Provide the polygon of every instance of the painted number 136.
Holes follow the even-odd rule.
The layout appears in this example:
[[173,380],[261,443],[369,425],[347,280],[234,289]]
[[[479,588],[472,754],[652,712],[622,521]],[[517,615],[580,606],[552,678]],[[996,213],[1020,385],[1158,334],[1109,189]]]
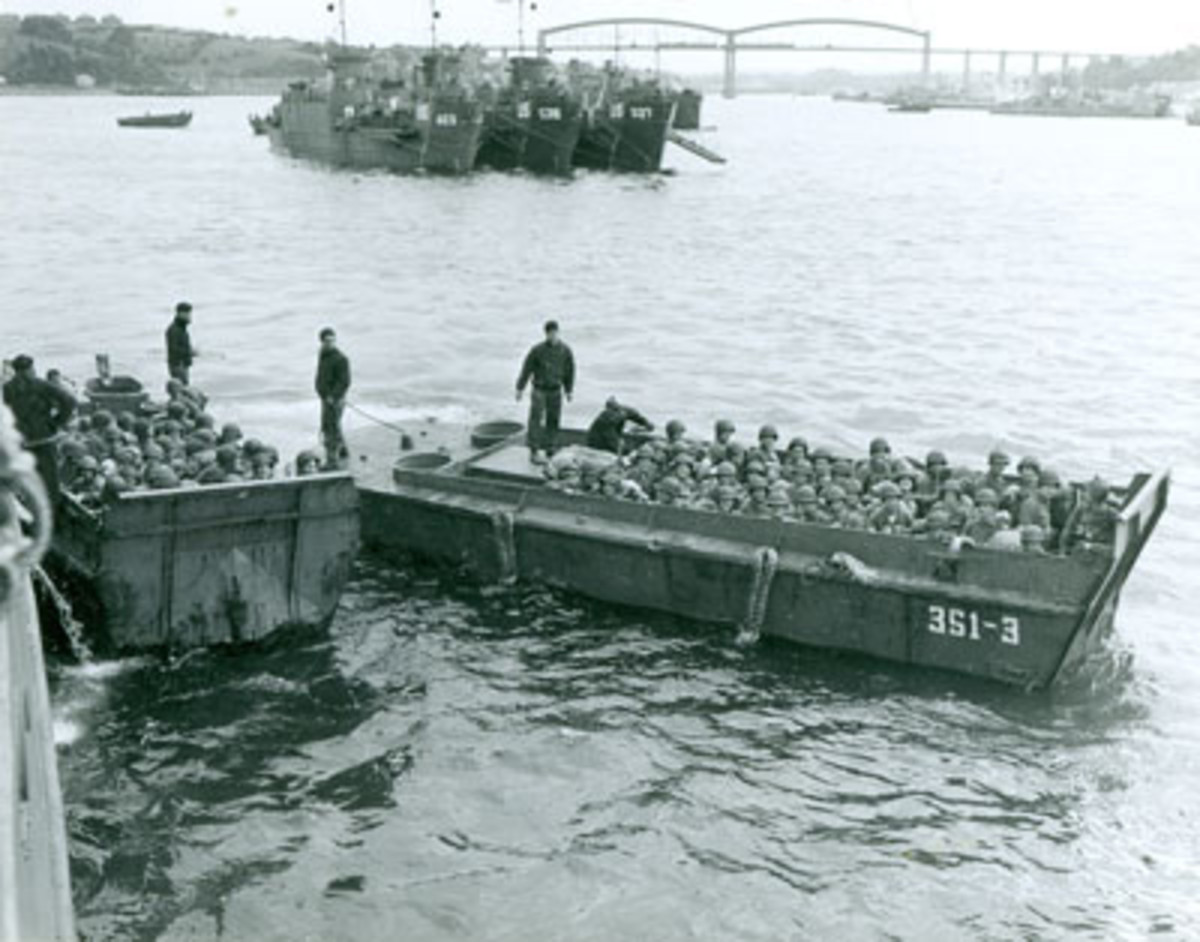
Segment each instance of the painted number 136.
[[929,605],[928,631],[934,634],[976,641],[980,640],[984,632],[997,633],[1001,643],[1016,646],[1020,645],[1020,622],[1016,616],[1003,616],[997,621],[983,618],[976,612],[958,608],[938,605]]

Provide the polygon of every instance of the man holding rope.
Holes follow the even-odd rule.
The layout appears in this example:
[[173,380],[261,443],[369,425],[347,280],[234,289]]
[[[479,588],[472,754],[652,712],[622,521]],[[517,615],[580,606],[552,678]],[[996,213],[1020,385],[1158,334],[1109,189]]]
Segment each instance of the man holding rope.
[[319,332],[320,348],[315,384],[315,389],[321,401],[321,435],[326,454],[325,470],[338,470],[349,456],[341,428],[341,422],[351,381],[351,372],[349,360],[337,347],[337,335],[333,328],[325,327]]

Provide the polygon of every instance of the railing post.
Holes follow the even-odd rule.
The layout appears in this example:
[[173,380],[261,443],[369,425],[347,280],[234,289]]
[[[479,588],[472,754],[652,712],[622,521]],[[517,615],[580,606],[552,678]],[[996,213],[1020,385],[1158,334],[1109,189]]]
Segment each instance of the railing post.
[[537,37],[537,54],[540,58],[544,58],[546,56],[547,48],[545,30],[538,30]]
[[931,65],[931,32],[927,31],[923,35],[922,58],[922,85],[927,87],[930,81]]

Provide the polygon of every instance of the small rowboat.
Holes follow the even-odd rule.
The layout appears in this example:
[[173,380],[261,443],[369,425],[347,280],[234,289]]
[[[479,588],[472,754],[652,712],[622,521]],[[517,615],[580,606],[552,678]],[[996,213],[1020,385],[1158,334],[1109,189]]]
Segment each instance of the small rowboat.
[[189,126],[193,116],[191,111],[184,111],[175,113],[153,114],[148,113],[141,116],[133,116],[121,117],[117,119],[118,125],[122,127],[149,128],[180,128]]

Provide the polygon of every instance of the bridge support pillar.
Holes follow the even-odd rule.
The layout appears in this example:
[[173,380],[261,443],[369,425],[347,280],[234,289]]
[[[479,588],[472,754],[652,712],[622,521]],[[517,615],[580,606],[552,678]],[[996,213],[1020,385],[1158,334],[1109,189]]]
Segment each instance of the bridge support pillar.
[[737,93],[736,80],[736,36],[732,33],[728,33],[725,38],[724,49],[724,66],[723,97],[728,98],[735,98]]
[[1008,51],[1001,51],[998,58],[997,79],[997,84],[1003,86],[1006,80],[1007,72]]
[[543,31],[539,30],[537,36],[537,55],[541,58],[545,58],[547,51],[547,47],[546,38]]
[[931,33],[927,31],[923,34],[922,55],[921,80],[923,86],[928,87],[930,82],[931,66]]
[[1060,80],[1062,85],[1066,85],[1068,81],[1068,77],[1070,66],[1070,53],[1063,53],[1061,59]]
[[971,84],[972,60],[972,54],[971,50],[965,50],[964,55],[962,88],[964,95],[969,95]]
[[1041,52],[1034,52],[1032,55],[1032,60],[1031,73],[1032,77],[1037,78],[1040,73],[1040,64]]

